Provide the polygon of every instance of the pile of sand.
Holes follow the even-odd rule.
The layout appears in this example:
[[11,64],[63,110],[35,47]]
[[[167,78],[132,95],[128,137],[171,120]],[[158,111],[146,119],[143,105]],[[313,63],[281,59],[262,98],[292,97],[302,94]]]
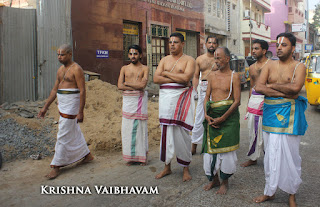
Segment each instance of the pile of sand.
[[[98,153],[117,151],[121,151],[121,122],[122,118],[121,114],[122,110],[122,93],[117,88],[117,87],[106,82],[97,79],[87,82],[86,83],[86,90],[87,94],[86,103],[84,114],[84,122],[80,124],[81,129],[83,133],[91,151]],[[157,145],[159,145],[161,133],[159,125],[158,112],[158,102],[149,97],[148,106],[148,122],[149,144],[150,147]],[[48,116],[54,118],[54,120],[58,121],[59,117],[57,106],[56,104],[52,104],[48,111]]]

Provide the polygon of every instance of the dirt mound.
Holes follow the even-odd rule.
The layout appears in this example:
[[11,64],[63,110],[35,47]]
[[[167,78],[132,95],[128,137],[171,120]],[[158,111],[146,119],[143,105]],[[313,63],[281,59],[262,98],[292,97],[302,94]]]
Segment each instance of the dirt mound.
[[[90,150],[96,153],[100,153],[116,151],[121,151],[121,124],[122,116],[121,118],[122,106],[122,96],[121,91],[118,90],[116,86],[110,84],[96,79],[86,83],[87,96],[84,114],[84,123],[81,123],[80,127],[88,143]],[[158,102],[150,98],[148,102],[148,118],[149,146],[151,147],[159,144],[161,132],[160,133],[158,114]],[[48,115],[58,122],[59,116],[57,106],[57,101],[56,103],[51,105],[48,111]]]

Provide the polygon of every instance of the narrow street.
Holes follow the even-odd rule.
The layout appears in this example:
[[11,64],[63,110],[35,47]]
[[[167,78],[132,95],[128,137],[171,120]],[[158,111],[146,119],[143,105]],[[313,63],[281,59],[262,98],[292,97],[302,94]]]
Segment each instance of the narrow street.
[[[244,118],[246,105],[248,98],[248,89],[242,90],[242,103],[240,107],[241,123],[241,147],[237,150],[238,164],[237,172],[229,179],[229,190],[226,195],[216,195],[217,188],[204,192],[203,187],[208,181],[203,171],[202,162],[202,156],[198,153],[194,155],[190,168],[192,180],[188,182],[182,182],[182,169],[174,160],[172,164],[172,174],[160,180],[154,179],[155,175],[162,170],[164,165],[159,159],[159,149],[154,147],[150,149],[149,158],[149,164],[145,166],[134,165],[129,167],[125,166],[120,152],[102,156],[97,156],[93,162],[81,166],[64,168],[61,174],[56,180],[45,180],[44,175],[49,171],[50,157],[40,160],[25,160],[6,163],[0,171],[0,206],[7,206],[227,206],[287,206],[288,195],[280,190],[277,191],[275,200],[259,204],[252,203],[253,198],[263,193],[264,187],[264,180],[263,161],[260,157],[257,165],[245,168],[240,167],[241,163],[247,160],[246,154],[248,146],[248,135],[247,124]],[[301,139],[300,152],[302,159],[302,182],[297,197],[297,205],[302,206],[318,206],[319,199],[318,190],[320,183],[320,162],[318,158],[320,145],[319,134],[320,111],[309,105],[306,114],[309,127],[305,136]],[[158,187],[159,195],[120,195],[98,194],[94,186],[147,186]],[[93,194],[79,195],[41,195],[41,186],[88,186]],[[305,90],[300,94],[305,96]]]

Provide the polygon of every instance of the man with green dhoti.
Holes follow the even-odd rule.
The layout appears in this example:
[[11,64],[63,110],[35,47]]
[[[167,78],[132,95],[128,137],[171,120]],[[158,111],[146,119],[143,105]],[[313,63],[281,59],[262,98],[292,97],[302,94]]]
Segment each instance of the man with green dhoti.
[[[236,166],[237,158],[235,150],[239,148],[239,134],[240,128],[238,107],[240,104],[241,87],[239,74],[231,70],[229,65],[230,55],[230,51],[224,47],[218,47],[215,52],[215,60],[218,70],[211,73],[208,79],[208,86],[204,103],[205,112],[204,131],[202,153],[204,153],[204,169],[210,183],[205,186],[203,190],[209,190],[216,186],[220,186],[219,190],[215,193],[220,194],[226,194],[227,191],[228,179],[236,170]],[[220,177],[222,181],[220,185],[218,173],[220,169]]]

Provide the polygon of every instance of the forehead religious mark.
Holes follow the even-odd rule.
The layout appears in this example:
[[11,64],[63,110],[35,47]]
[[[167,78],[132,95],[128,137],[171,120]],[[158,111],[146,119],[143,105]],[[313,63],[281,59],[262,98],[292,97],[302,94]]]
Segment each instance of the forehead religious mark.
[[[284,36],[282,38],[281,37],[278,39],[278,42],[277,42],[279,45],[278,45],[278,49],[283,42],[284,39]],[[280,40],[281,39],[281,40]]]
[[[129,53],[135,53],[135,50],[137,49],[131,49],[130,48]],[[136,51],[136,53],[137,53],[137,52]]]

